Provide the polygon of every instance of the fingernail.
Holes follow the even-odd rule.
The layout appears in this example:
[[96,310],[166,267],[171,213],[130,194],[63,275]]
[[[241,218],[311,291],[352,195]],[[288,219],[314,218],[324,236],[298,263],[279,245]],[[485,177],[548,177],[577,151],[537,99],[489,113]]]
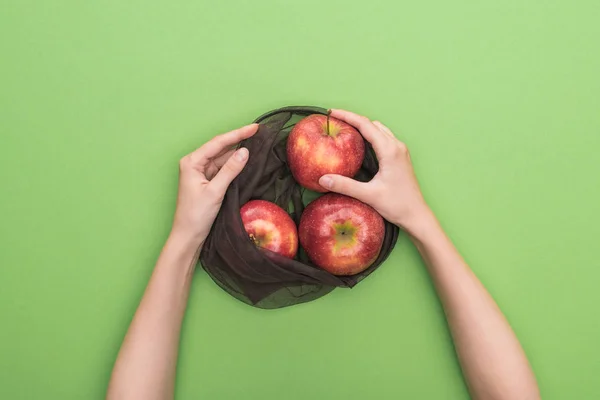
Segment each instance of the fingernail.
[[247,149],[245,148],[240,148],[240,149],[236,151],[235,156],[236,160],[241,161],[239,162],[245,161],[248,157],[249,153]]
[[331,188],[333,184],[333,180],[330,177],[324,176],[320,178],[319,183],[322,186],[326,188]]

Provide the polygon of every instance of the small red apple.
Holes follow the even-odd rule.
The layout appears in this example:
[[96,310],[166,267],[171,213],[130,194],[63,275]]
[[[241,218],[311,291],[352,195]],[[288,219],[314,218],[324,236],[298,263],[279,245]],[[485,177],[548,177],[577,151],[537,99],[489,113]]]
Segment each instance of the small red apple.
[[296,225],[287,212],[275,204],[271,202],[263,200],[251,200],[242,206],[240,212],[244,227],[249,236],[258,247],[264,248],[285,257],[293,259],[297,253],[298,245],[298,237]]
[[287,162],[294,178],[302,186],[308,189],[319,192],[328,192],[318,182],[319,178],[326,174],[337,174],[352,177],[358,172],[363,161],[365,152],[364,140],[358,131],[350,125],[335,118],[319,114],[314,114],[306,117],[296,123],[289,135],[287,142]]
[[311,260],[318,266],[335,275],[354,275],[366,269],[375,261],[379,254],[383,243],[384,233],[384,220],[373,208],[358,200],[344,195],[329,193],[308,204],[302,215],[299,227],[299,238],[302,246]]

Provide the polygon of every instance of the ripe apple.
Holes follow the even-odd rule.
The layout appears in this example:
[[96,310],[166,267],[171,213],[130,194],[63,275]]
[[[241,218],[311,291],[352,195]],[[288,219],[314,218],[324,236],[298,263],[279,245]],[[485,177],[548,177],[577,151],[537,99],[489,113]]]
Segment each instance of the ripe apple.
[[242,206],[240,212],[244,227],[249,236],[258,247],[264,248],[285,257],[293,259],[297,253],[298,245],[298,237],[296,225],[287,212],[275,204],[271,202],[263,200],[251,200]]
[[358,131],[350,125],[335,118],[319,114],[314,114],[306,117],[296,123],[289,135],[287,142],[287,161],[292,174],[296,181],[305,188],[319,192],[328,192],[318,182],[319,178],[326,174],[337,174],[352,177],[358,172],[363,161],[365,152],[364,140]]
[[358,200],[344,195],[329,193],[308,204],[301,217],[299,228],[299,238],[302,246],[313,263],[334,275],[354,275],[366,269],[375,261],[379,254],[383,243],[384,233],[384,220],[373,208]]

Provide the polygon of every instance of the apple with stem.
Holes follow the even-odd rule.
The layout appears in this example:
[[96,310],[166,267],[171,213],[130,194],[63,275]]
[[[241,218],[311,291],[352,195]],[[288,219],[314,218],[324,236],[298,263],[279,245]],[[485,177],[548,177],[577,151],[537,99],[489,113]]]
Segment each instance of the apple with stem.
[[349,177],[353,177],[360,169],[365,155],[365,145],[361,134],[352,126],[342,121],[327,115],[315,114],[306,117],[295,124],[287,139],[287,162],[294,179],[302,186],[308,189],[319,192],[329,191],[318,184],[318,179],[325,174],[337,174]]
[[297,253],[298,245],[298,237],[296,225],[287,212],[277,205],[271,202],[263,200],[251,200],[241,207],[240,212],[243,225],[250,238],[257,247],[263,248],[287,258],[293,259]]

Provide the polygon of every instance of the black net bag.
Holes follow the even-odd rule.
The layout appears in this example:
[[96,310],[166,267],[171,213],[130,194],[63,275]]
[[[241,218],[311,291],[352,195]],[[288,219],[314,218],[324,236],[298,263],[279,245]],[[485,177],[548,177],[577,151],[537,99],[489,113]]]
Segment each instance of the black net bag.
[[[244,169],[227,190],[222,207],[204,244],[200,257],[202,266],[214,281],[229,294],[250,305],[261,308],[279,308],[307,302],[325,295],[337,287],[351,288],[378,268],[389,255],[397,240],[399,229],[394,225],[385,220],[385,236],[380,254],[372,265],[361,273],[350,276],[335,276],[311,263],[301,247],[295,259],[289,259],[264,249],[258,248],[248,236],[241,220],[240,207],[253,198],[274,202],[288,212],[298,226],[308,196],[317,196],[303,189],[293,178],[286,162],[286,142],[291,129],[303,117],[313,114],[327,114],[327,110],[316,107],[285,107],[264,114],[254,121],[260,124],[257,134],[239,144],[249,150],[249,159]],[[378,162],[371,146],[365,141],[365,159],[355,179],[369,181],[378,172]]]

